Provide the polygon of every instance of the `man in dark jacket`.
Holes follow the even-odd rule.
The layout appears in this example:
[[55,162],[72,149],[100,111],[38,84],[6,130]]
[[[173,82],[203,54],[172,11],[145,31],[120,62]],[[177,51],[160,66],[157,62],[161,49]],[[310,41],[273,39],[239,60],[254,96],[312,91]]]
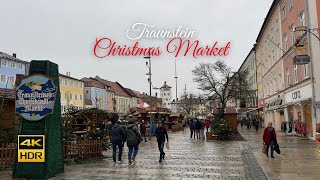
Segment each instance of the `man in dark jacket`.
[[165,154],[163,150],[165,141],[166,138],[167,140],[167,144],[168,142],[168,135],[166,130],[162,125],[162,123],[158,123],[158,128],[156,130],[156,134],[158,145],[158,146],[160,153],[160,158],[159,163],[161,163],[165,156]]
[[[128,153],[128,159],[129,165],[133,162],[135,162],[135,158],[138,152],[139,147],[139,143],[142,141],[143,141],[138,129],[135,125],[133,121],[129,121],[128,124],[126,133],[127,135],[127,145],[129,150]],[[132,154],[133,152],[133,156],[132,158]],[[133,151],[134,149],[134,153]]]
[[119,151],[118,161],[122,161],[122,154],[123,144],[122,144],[125,137],[125,134],[122,127],[121,127],[119,122],[117,121],[113,127],[112,126],[111,132],[113,151],[113,160],[115,164],[116,162],[116,149],[118,145]]
[[191,119],[189,123],[190,131],[190,138],[195,138],[194,126],[193,119]]
[[143,119],[140,125],[140,132],[141,134],[144,138],[145,142],[147,142],[146,137],[146,125]]

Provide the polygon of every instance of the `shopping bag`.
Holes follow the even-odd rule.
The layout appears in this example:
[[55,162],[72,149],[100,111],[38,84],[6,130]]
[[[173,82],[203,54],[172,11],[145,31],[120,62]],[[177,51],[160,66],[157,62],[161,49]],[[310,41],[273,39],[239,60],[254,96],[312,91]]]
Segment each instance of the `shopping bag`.
[[169,150],[170,149],[169,144],[169,142],[167,142],[166,145],[167,150]]
[[267,154],[267,145],[264,144],[262,148],[262,152],[263,154]]
[[274,146],[274,150],[279,154],[281,154],[280,148],[277,142]]

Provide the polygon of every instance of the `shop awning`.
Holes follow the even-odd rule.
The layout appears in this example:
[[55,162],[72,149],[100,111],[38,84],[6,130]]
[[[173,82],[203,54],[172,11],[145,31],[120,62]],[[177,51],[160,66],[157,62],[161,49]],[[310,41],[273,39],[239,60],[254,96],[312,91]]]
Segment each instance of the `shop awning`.
[[248,108],[247,111],[238,111],[241,113],[247,113],[255,111],[263,108],[264,107],[259,107],[257,108]]

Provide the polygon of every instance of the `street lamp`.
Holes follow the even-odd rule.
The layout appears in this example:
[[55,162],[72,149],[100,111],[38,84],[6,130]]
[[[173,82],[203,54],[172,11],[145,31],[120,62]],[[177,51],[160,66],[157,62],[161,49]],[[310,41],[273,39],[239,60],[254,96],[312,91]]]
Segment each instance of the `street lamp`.
[[150,124],[151,122],[151,116],[152,104],[151,100],[152,101],[151,93],[152,93],[151,91],[152,87],[151,89],[152,84],[151,77],[152,73],[151,75],[151,56],[147,56],[142,58],[149,59],[149,61],[146,61],[146,66],[148,67],[149,71],[146,75],[149,75],[148,81],[149,83],[150,94],[149,95],[150,101],[149,99],[150,111]]

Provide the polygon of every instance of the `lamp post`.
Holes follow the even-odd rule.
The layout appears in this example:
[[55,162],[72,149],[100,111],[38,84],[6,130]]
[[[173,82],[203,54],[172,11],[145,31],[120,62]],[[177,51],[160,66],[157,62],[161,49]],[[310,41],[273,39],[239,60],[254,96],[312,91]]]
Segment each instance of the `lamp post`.
[[152,102],[152,96],[151,92],[152,94],[151,89],[152,89],[151,86],[152,88],[151,75],[152,75],[151,72],[151,57],[149,53],[149,56],[144,57],[145,59],[149,59],[149,61],[146,61],[146,66],[148,67],[149,71],[146,75],[149,75],[149,78],[148,79],[150,92],[148,93],[150,93],[149,95],[149,99],[150,115],[150,124],[151,122],[151,118]]

